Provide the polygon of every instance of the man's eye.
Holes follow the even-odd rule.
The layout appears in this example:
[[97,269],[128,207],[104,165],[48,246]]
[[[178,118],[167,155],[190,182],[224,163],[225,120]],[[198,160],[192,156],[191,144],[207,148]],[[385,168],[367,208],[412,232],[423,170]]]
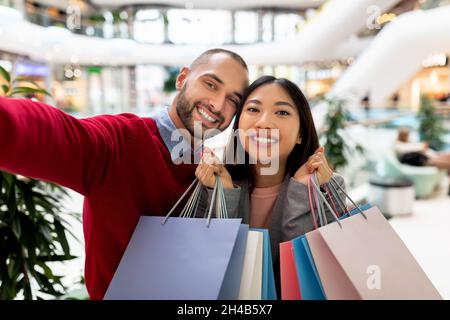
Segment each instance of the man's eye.
[[206,82],[206,84],[209,88],[214,89],[216,88],[215,84],[210,82]]
[[277,114],[282,116],[286,116],[290,115],[290,113],[286,111],[282,110],[276,112]]
[[234,105],[237,107],[239,105],[239,101],[235,100],[237,99],[229,98],[229,101]]

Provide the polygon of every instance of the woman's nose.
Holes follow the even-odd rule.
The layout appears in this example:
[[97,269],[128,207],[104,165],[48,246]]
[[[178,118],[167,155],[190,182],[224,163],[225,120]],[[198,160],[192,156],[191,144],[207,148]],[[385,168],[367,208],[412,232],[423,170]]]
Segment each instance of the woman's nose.
[[265,129],[273,129],[277,128],[276,124],[274,123],[272,114],[270,113],[262,113],[261,115],[255,124],[255,127]]

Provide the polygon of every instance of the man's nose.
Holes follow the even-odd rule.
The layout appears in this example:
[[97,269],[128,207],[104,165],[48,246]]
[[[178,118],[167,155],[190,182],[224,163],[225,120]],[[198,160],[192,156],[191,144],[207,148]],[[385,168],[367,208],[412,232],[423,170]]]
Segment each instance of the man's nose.
[[224,95],[218,95],[216,96],[210,100],[210,104],[212,107],[214,112],[220,113],[224,110],[226,99]]

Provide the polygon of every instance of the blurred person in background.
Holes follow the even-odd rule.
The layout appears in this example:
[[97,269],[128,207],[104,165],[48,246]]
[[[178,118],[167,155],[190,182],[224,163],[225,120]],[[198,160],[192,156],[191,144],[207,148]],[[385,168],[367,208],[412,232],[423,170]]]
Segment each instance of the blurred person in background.
[[450,152],[438,152],[428,147],[428,142],[409,142],[410,130],[407,128],[400,128],[398,131],[398,136],[395,145],[395,151],[400,162],[406,164],[416,166],[434,166],[440,169],[450,171]]

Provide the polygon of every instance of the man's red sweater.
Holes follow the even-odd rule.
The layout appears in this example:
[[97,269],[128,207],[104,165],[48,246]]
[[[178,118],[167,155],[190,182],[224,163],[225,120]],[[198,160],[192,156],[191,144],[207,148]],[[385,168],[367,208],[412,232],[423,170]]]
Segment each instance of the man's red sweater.
[[155,120],[148,118],[142,118],[132,114],[105,115],[82,119],[77,119],[53,107],[23,99],[0,98],[0,170],[6,171],[52,182],[68,187],[84,195],[83,222],[86,255],[85,268],[85,281],[91,299],[102,299],[131,237],[140,215],[165,215],[194,179],[195,165],[175,165],[158,131]]

